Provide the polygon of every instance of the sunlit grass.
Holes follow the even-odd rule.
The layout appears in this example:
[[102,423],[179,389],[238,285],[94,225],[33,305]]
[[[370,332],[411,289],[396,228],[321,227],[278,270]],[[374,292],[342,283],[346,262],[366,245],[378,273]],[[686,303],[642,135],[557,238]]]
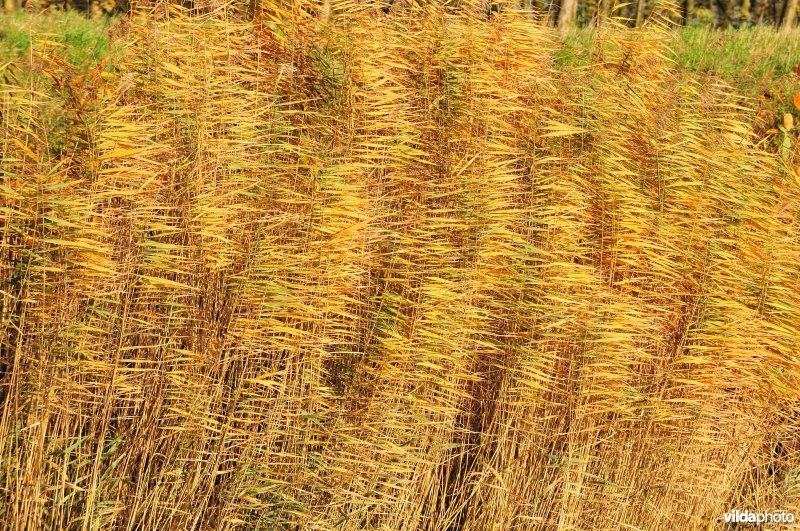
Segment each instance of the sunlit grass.
[[103,17],[96,19],[89,19],[79,13],[72,11],[52,11],[44,13],[32,13],[21,11],[10,15],[4,14],[0,15],[0,63],[15,59],[25,55],[38,40],[49,40],[60,44],[63,48],[58,51],[59,55],[72,64],[80,68],[91,66],[112,52],[107,31],[114,23],[116,19]]
[[[138,15],[111,68],[87,53],[63,60],[66,48],[32,32],[28,50],[12,45],[19,60],[4,67],[0,89],[0,400],[0,521],[16,529],[300,529],[305,530],[704,529],[732,507],[800,511],[800,289],[800,181],[795,144],[781,158],[760,146],[745,101],[715,76],[694,76],[669,56],[676,34],[656,25],[634,33],[619,27],[575,36],[566,47],[558,33],[508,13],[486,19],[480,10],[450,13],[434,5],[398,9],[387,17],[358,3],[334,2],[335,16],[327,26],[304,10],[263,2],[271,24],[251,23],[218,11],[192,18],[176,6],[168,15]],[[41,74],[34,85],[21,81],[34,65]]]

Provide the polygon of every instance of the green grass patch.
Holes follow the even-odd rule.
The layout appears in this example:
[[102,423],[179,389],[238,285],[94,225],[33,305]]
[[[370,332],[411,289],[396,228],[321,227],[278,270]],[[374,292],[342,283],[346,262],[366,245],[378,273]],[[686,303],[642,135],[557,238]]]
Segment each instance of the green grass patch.
[[21,12],[0,16],[0,62],[4,63],[18,59],[26,55],[30,50],[48,41],[55,43],[61,48],[59,56],[77,68],[83,69],[96,65],[101,59],[112,54],[112,45],[108,35],[108,30],[114,22],[113,18],[90,19],[74,11],[54,11],[38,14]]
[[689,71],[714,73],[740,89],[751,89],[763,82],[778,82],[785,76],[793,74],[793,65],[800,62],[800,30],[788,31],[779,31],[769,28],[748,28],[721,30],[715,30],[704,27],[690,27],[679,30],[673,46],[676,61]]
[[756,110],[755,129],[761,134],[765,134],[781,125],[785,113],[792,113],[797,118],[798,111],[793,102],[794,95],[800,93],[800,79],[794,71],[794,65],[800,63],[800,29],[782,31],[764,27],[716,30],[705,27],[690,27],[679,30],[672,45],[675,59],[685,70],[697,76],[705,75],[718,77],[730,84],[738,93],[751,98],[751,106]]
[[[678,27],[673,34],[669,43],[671,55],[682,71],[697,78],[716,78],[725,81],[738,93],[748,98],[751,106],[756,112],[755,129],[763,134],[778,127],[786,113],[793,113],[796,119],[800,110],[795,107],[793,100],[794,95],[800,93],[800,79],[793,69],[800,61],[800,29],[785,31],[767,27],[758,27],[720,30],[704,26]],[[561,47],[554,57],[558,69],[568,72],[573,69],[592,64],[592,53],[597,49],[598,30],[594,28],[580,28],[560,35]]]

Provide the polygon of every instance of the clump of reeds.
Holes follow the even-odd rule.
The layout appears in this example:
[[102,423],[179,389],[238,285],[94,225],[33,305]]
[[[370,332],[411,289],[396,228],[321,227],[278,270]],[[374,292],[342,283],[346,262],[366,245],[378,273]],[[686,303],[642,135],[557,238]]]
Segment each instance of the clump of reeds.
[[[226,6],[191,15],[174,6],[133,20],[126,57],[111,75],[96,69],[77,81],[67,65],[40,59],[54,81],[50,94],[15,83],[11,65],[3,72],[0,255],[2,386],[0,520],[13,529],[228,529],[704,529],[730,508],[800,510],[800,442],[797,437],[800,317],[800,175],[754,143],[745,107],[725,86],[688,80],[665,56],[666,29],[654,22],[641,32],[605,27],[590,65],[567,75],[552,68],[557,45],[548,29],[511,13],[398,4],[387,15],[371,6],[335,2],[319,11],[262,4],[254,22],[237,22]],[[55,145],[45,110],[65,101]]]

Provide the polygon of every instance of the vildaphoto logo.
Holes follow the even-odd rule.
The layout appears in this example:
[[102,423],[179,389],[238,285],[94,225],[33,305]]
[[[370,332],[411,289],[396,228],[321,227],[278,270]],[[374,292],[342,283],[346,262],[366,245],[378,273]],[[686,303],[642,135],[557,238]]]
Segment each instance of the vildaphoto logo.
[[724,521],[727,523],[750,523],[754,524],[769,523],[795,523],[795,514],[788,512],[755,512],[735,510],[724,514]]

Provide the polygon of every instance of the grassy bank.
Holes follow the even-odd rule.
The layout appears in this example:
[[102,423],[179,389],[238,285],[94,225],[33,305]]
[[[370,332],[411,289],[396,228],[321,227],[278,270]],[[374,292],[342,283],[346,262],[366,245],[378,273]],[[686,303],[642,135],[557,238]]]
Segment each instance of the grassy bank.
[[84,68],[94,65],[101,59],[112,53],[108,31],[114,24],[115,20],[109,18],[89,19],[76,12],[55,11],[45,14],[34,14],[23,12],[0,15],[0,64],[25,56],[31,48],[48,41],[56,45],[56,52],[60,57],[79,68]]
[[[677,28],[669,42],[667,55],[679,65],[681,70],[699,79],[708,78],[720,79],[731,85],[737,93],[748,98],[746,104],[758,113],[757,130],[761,134],[775,127],[786,113],[800,114],[800,110],[793,102],[794,95],[800,93],[800,67],[795,71],[795,66],[800,64],[800,29],[789,31],[778,31],[769,27],[759,27],[724,30],[716,30],[705,27]],[[561,36],[563,47],[557,54],[560,67],[565,70],[590,64],[596,51],[597,29],[580,29]]]

